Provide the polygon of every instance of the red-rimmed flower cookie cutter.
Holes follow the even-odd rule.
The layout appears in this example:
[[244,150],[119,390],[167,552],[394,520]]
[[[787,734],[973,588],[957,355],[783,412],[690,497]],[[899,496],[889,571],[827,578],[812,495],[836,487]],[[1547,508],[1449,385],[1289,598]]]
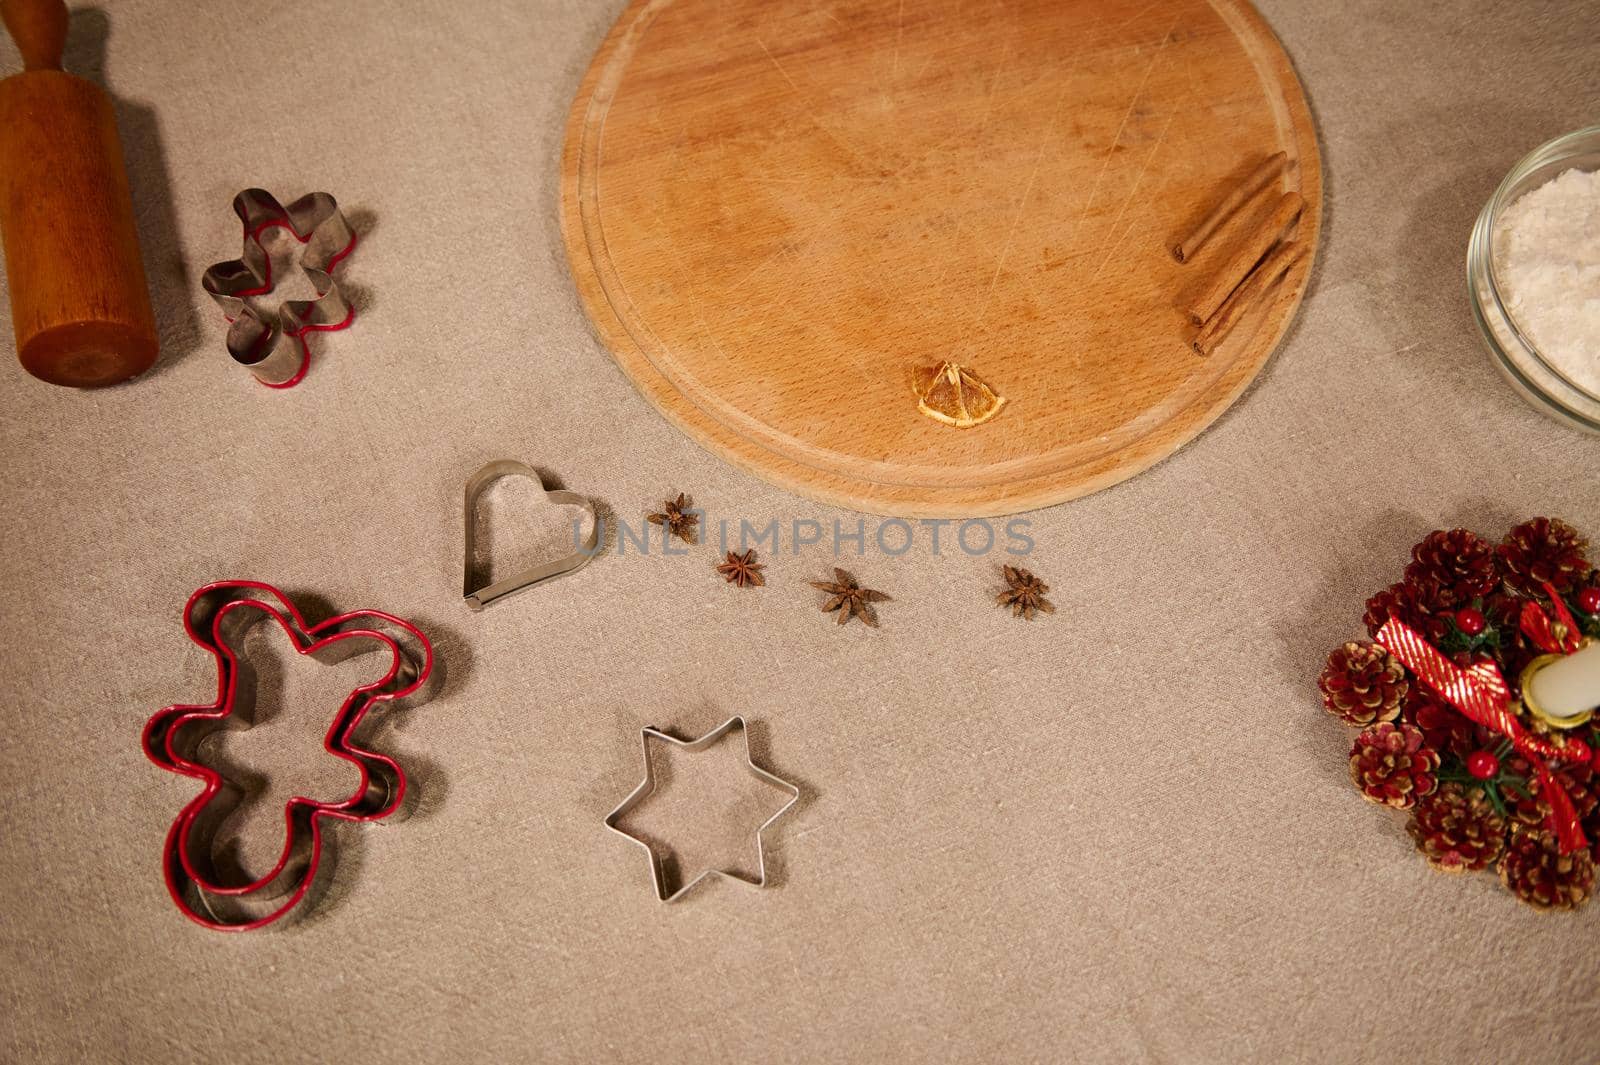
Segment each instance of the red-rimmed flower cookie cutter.
[[[228,321],[227,350],[234,361],[250,370],[265,386],[288,389],[302,380],[310,364],[309,333],[339,331],[353,324],[355,312],[331,275],[334,270],[354,249],[358,239],[330,193],[313,192],[284,206],[265,190],[253,188],[238,193],[232,205],[243,226],[243,257],[208,267],[202,279],[203,288],[223,310]],[[315,299],[282,301],[273,319],[262,316],[247,300],[272,293],[275,284],[270,254],[261,241],[264,234],[275,229],[285,229],[303,246],[297,264],[315,289]]]
[[[145,754],[162,769],[202,781],[204,789],[180,811],[165,839],[163,861],[166,884],[174,902],[190,919],[212,929],[242,931],[263,927],[289,914],[307,895],[316,879],[323,854],[322,819],[375,822],[400,810],[407,791],[406,775],[394,760],[358,745],[352,737],[371,710],[418,704],[430,694],[433,662],[431,643],[413,624],[384,613],[367,610],[341,614],[309,626],[291,600],[264,583],[242,581],[214,583],[197,591],[186,604],[184,624],[190,638],[214,657],[218,671],[217,697],[210,705],[170,705],[150,717],[141,736]],[[251,686],[238,652],[245,629],[265,620],[281,626],[297,652],[324,661],[339,661],[375,651],[386,652],[386,661],[373,680],[352,690],[334,714],[324,740],[325,751],[358,767],[358,787],[345,799],[325,803],[298,796],[285,803],[286,841],[277,865],[259,880],[218,871],[213,854],[217,828],[232,809],[227,799],[238,791],[215,770],[197,761],[198,745],[240,711],[239,719],[250,716]]]

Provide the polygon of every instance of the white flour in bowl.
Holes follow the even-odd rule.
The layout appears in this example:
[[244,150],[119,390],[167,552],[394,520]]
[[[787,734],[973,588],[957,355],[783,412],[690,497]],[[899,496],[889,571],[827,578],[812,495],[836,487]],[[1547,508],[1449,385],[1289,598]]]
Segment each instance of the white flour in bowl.
[[1517,326],[1549,364],[1576,385],[1600,397],[1600,171],[1588,172],[1572,169],[1525,194],[1502,211],[1494,233],[1494,266],[1499,293]]

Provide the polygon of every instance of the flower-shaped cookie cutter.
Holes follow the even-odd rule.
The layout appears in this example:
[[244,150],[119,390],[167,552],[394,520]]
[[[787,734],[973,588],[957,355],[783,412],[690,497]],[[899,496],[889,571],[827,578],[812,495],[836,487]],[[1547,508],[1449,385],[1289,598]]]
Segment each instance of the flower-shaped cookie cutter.
[[[211,584],[195,592],[186,605],[184,623],[190,639],[213,656],[218,670],[218,694],[210,705],[170,705],[150,717],[141,736],[145,754],[157,767],[202,781],[204,789],[180,811],[166,837],[163,854],[164,874],[170,897],[189,918],[208,928],[230,931],[256,930],[285,916],[304,899],[316,880],[323,853],[322,819],[370,823],[399,811],[407,793],[406,775],[395,760],[357,745],[352,736],[371,710],[416,704],[426,699],[433,670],[432,644],[414,625],[390,615],[369,610],[340,614],[311,626],[280,591],[260,582],[241,581]],[[228,815],[227,794],[238,791],[216,771],[197,760],[200,745],[206,737],[227,725],[237,709],[251,700],[249,678],[241,685],[240,642],[246,629],[264,620],[279,625],[289,637],[296,652],[331,663],[379,649],[388,651],[388,664],[375,679],[352,690],[335,713],[324,739],[324,750],[357,766],[360,783],[347,798],[325,803],[297,796],[285,803],[287,836],[281,856],[271,871],[249,883],[247,876],[220,874],[213,855],[217,829]]]
[[[275,388],[290,388],[304,378],[311,362],[307,334],[342,330],[353,324],[355,313],[331,275],[333,271],[353,250],[358,240],[331,194],[319,192],[306,195],[284,207],[264,189],[252,188],[238,193],[232,205],[243,226],[243,257],[208,267],[202,279],[203,288],[223,310],[228,321],[227,350],[234,361],[250,370],[263,384]],[[279,228],[287,230],[302,246],[297,265],[315,289],[315,299],[282,301],[274,319],[263,316],[247,301],[273,292],[274,284],[271,256],[261,239],[266,232]]]

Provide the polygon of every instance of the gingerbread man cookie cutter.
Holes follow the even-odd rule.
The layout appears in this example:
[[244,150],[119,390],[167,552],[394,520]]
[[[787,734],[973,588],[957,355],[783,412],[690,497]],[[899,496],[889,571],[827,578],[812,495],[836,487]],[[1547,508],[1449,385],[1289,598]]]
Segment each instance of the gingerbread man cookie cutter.
[[[145,755],[160,768],[201,781],[203,790],[182,809],[169,830],[163,848],[163,870],[169,894],[180,910],[194,922],[215,930],[244,931],[265,927],[291,913],[315,883],[324,855],[323,821],[375,822],[399,812],[407,794],[407,779],[397,761],[359,745],[352,736],[372,711],[418,704],[430,696],[434,675],[431,643],[412,623],[377,611],[355,611],[309,626],[293,603],[278,590],[259,582],[239,581],[210,584],[190,596],[183,621],[190,639],[213,657],[219,674],[216,699],[205,705],[178,704],[162,708],[147,721],[141,740]],[[250,696],[248,681],[241,685],[240,642],[247,628],[263,622],[277,623],[289,637],[296,652],[323,661],[337,661],[376,650],[386,650],[390,660],[375,679],[352,690],[334,715],[323,744],[327,753],[356,765],[360,780],[350,796],[327,803],[296,796],[284,805],[287,836],[280,858],[269,872],[257,878],[221,873],[215,860],[216,832],[227,816],[224,792],[236,791],[217,771],[199,761],[199,747],[206,737],[225,727]]]
[[[230,357],[268,387],[286,389],[302,381],[310,365],[309,333],[339,331],[352,325],[356,312],[340,290],[331,273],[354,249],[358,239],[331,195],[321,192],[311,193],[283,206],[265,190],[253,188],[238,193],[232,205],[243,226],[243,257],[216,264],[205,270],[202,287],[222,309],[230,324],[226,344]],[[272,292],[275,286],[271,256],[262,241],[263,235],[274,229],[285,229],[303,246],[296,262],[317,293],[311,300],[287,300],[280,303],[275,319],[263,316],[249,301]]]

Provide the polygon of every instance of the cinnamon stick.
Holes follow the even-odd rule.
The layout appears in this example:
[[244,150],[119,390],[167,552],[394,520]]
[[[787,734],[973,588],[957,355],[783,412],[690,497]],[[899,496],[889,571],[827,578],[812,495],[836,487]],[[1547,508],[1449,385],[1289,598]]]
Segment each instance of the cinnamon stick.
[[1246,240],[1215,276],[1211,283],[1196,301],[1190,311],[1191,321],[1198,325],[1203,324],[1211,318],[1233,290],[1239,286],[1265,254],[1280,238],[1299,215],[1304,205],[1302,197],[1296,192],[1284,193],[1277,202],[1270,215]]
[[1190,236],[1172,248],[1172,254],[1179,263],[1189,262],[1211,236],[1239,207],[1252,198],[1284,169],[1288,161],[1286,153],[1278,152],[1265,160],[1242,181],[1228,196],[1203,218]]
[[1289,270],[1306,252],[1306,244],[1299,242],[1287,242],[1278,245],[1231,295],[1219,310],[1201,329],[1190,345],[1198,355],[1208,356],[1279,277]]

